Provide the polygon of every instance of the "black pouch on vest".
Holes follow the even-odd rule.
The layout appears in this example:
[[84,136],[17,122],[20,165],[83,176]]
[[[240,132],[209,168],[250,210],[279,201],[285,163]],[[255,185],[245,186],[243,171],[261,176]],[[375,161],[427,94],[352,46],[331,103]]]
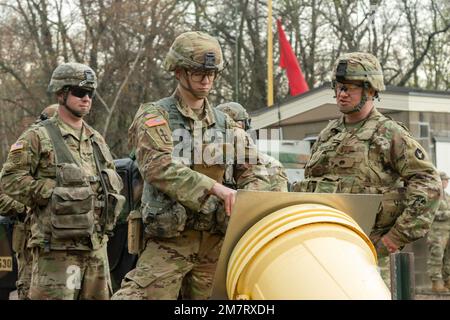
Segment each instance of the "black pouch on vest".
[[144,187],[141,208],[142,217],[145,228],[145,232],[148,236],[166,238],[178,237],[185,227],[187,218],[186,209],[180,204],[152,186],[144,182]]

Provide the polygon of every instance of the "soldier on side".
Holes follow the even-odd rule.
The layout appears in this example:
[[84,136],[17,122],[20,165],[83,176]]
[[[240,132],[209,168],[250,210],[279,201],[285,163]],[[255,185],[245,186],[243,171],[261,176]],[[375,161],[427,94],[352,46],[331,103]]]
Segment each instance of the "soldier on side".
[[90,67],[77,63],[63,63],[54,70],[48,88],[49,92],[54,93],[59,105],[57,113],[49,119],[40,122],[27,129],[11,147],[1,175],[1,184],[8,195],[31,209],[31,237],[27,246],[32,248],[33,262],[31,282],[29,294],[30,299],[109,299],[112,292],[106,246],[108,235],[113,228],[125,198],[119,194],[123,184],[115,171],[111,154],[102,136],[84,121],[83,117],[89,113],[97,84],[96,75]]
[[439,207],[436,213],[430,230],[427,236],[428,249],[427,270],[432,282],[432,291],[437,293],[448,292],[450,291],[450,197],[445,190],[448,185],[449,178],[446,173],[441,171],[440,176],[442,183],[442,196],[440,200]]
[[368,53],[354,52],[343,55],[337,59],[333,69],[332,87],[335,93],[337,106],[342,115],[339,119],[332,120],[320,134],[311,151],[311,156],[305,168],[305,179],[295,185],[293,190],[301,192],[382,194],[383,198],[370,237],[378,253],[380,269],[385,282],[389,284],[389,254],[400,250],[407,244],[425,236],[429,229],[439,202],[441,187],[439,175],[422,146],[412,137],[407,128],[377,111],[373,101],[385,89],[381,67],[376,57]]
[[[174,94],[158,101],[142,104],[137,112],[129,130],[129,147],[135,151],[138,166],[144,180],[144,186],[140,211],[144,228],[144,244],[135,268],[126,275],[119,290],[114,294],[113,299],[178,299],[208,299],[211,294],[213,278],[224,237],[225,228],[235,200],[236,191],[223,185],[226,161],[222,161],[225,154],[226,145],[234,147],[238,144],[233,139],[220,140],[238,127],[227,115],[210,107],[207,98],[215,80],[224,67],[222,51],[217,39],[203,32],[186,32],[176,38],[163,62],[166,71],[173,72],[178,83]],[[239,142],[245,147],[244,158],[233,159],[233,174],[238,188],[244,188],[241,177],[246,177],[246,181],[251,181],[253,166],[247,158],[256,151],[247,139]],[[178,156],[182,148],[185,156]]]
[[[256,175],[261,176],[261,180],[254,181],[254,182],[246,185],[246,189],[253,190],[251,189],[258,190],[284,192],[288,192],[288,180],[282,164],[276,159],[267,154],[258,151],[258,156],[260,160],[266,166],[258,166],[259,172],[255,172]],[[216,109],[225,113],[231,117],[241,129],[247,131],[251,129],[251,119],[247,111],[241,104],[234,102],[228,102],[216,106]],[[266,189],[261,185],[261,181],[264,185],[268,185]],[[269,183],[263,181],[268,179]]]
[[[31,235],[30,224],[30,217],[27,213],[27,208],[22,204],[14,200],[3,192],[0,186],[0,215],[7,217],[13,220],[14,225],[12,239],[12,247],[16,258],[18,270],[16,285],[19,300],[29,300],[28,296],[31,280],[32,258],[32,251],[27,245]],[[52,117],[57,110],[59,104],[53,104],[46,107],[41,113],[36,122],[37,123]]]

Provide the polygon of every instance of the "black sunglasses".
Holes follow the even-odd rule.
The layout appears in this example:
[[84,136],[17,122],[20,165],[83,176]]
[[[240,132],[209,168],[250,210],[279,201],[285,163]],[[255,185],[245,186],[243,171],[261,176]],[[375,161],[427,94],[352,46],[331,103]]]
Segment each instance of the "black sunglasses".
[[95,90],[87,89],[80,87],[70,87],[69,90],[73,96],[80,98],[82,98],[86,96],[87,95],[92,99],[95,95]]

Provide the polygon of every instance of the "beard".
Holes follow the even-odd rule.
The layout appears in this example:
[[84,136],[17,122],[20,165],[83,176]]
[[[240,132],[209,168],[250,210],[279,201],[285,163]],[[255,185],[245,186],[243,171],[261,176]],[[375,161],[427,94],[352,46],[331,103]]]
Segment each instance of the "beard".
[[76,117],[81,118],[82,118],[88,114],[89,114],[90,110],[91,109],[81,110],[76,110],[68,105],[66,104],[65,103],[65,108],[73,115]]

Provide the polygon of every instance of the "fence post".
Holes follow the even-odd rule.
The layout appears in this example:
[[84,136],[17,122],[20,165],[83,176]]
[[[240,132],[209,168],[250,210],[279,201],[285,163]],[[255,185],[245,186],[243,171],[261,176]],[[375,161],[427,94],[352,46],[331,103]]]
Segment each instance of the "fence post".
[[390,254],[390,266],[391,288],[392,300],[415,300],[415,283],[414,260],[414,253],[410,252],[398,252],[396,253]]

